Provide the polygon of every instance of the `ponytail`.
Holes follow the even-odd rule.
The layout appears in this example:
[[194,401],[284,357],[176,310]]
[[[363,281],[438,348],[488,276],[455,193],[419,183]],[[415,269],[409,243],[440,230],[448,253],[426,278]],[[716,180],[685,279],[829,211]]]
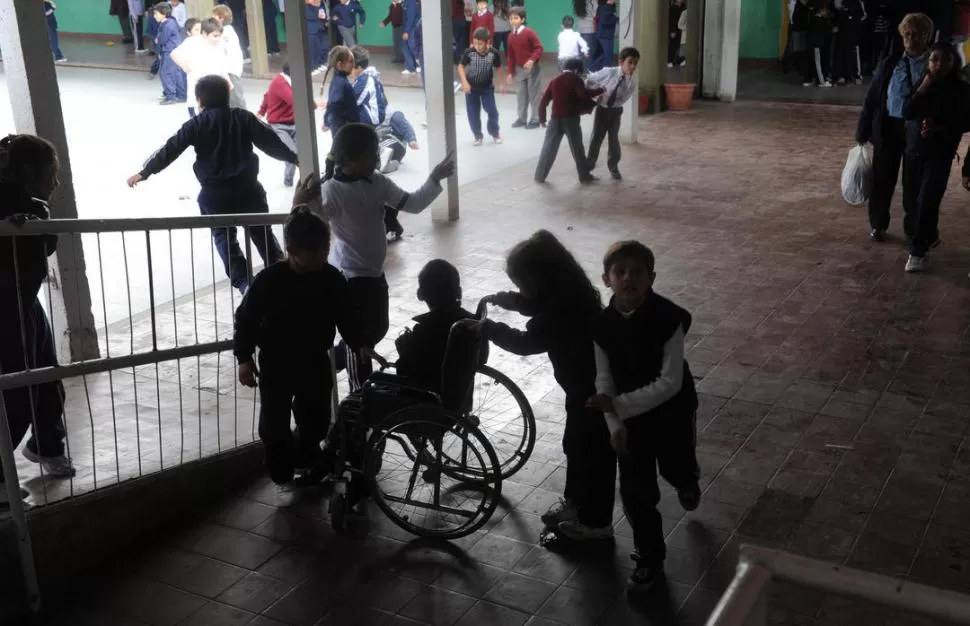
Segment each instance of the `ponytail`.
[[321,86],[320,96],[324,95],[324,90],[327,80],[337,63],[340,63],[355,59],[351,50],[348,46],[339,45],[332,47],[328,55],[327,66]]

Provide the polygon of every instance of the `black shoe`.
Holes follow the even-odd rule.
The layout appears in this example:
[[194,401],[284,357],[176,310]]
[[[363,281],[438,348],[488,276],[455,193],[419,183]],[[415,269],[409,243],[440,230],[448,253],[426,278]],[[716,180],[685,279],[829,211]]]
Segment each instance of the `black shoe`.
[[525,125],[526,129],[535,129],[540,127],[540,123],[537,121],[531,121],[527,124]]
[[580,177],[579,181],[583,184],[588,184],[593,183],[599,180],[599,178],[591,174],[583,177]]
[[615,170],[610,170],[610,174],[613,179],[616,180],[622,180],[622,176],[620,172],[619,171],[614,169]]
[[874,242],[881,242],[885,241],[885,230],[881,229],[874,228],[870,230],[869,235],[870,240]]
[[664,574],[662,564],[653,566],[650,566],[638,563],[637,567],[628,579],[628,583],[632,589],[645,591],[654,587],[658,582],[663,580]]
[[693,511],[697,509],[700,503],[701,497],[701,491],[698,484],[696,483],[686,489],[678,490],[678,498],[681,505],[685,511]]
[[527,123],[521,120],[516,120],[511,126],[514,128],[518,128],[525,127]]

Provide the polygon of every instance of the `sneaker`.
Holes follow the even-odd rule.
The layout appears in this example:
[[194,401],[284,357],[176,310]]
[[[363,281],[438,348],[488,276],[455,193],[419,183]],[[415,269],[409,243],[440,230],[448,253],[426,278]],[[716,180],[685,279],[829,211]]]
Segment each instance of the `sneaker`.
[[561,497],[559,501],[548,510],[541,517],[542,522],[548,526],[552,527],[556,527],[562,522],[577,519],[578,511],[572,501]]
[[837,84],[840,86],[844,86],[846,85],[846,81],[844,78],[840,78],[839,80],[838,78]]
[[684,59],[680,61],[679,66],[681,68],[682,68],[686,67],[687,63],[687,61],[688,60]]
[[701,491],[698,484],[696,482],[688,488],[682,490],[678,490],[678,498],[680,503],[684,510],[689,512],[697,509],[700,503],[701,497]]
[[525,127],[530,130],[539,128],[540,127],[540,123],[538,121],[534,120],[527,123]]
[[802,85],[804,87],[813,87],[814,85],[814,83],[810,81],[805,81],[807,82],[803,82]]
[[276,485],[276,502],[278,507],[283,508],[287,508],[292,506],[298,502],[299,498],[299,492],[294,482]]
[[578,519],[574,519],[561,522],[557,525],[558,532],[565,537],[574,541],[583,541],[611,539],[613,536],[613,527],[609,525],[601,528],[590,527],[581,523]]
[[828,80],[825,81],[819,85],[819,87],[824,88],[829,88],[833,87],[833,84]]
[[150,54],[150,51],[146,49],[142,49],[138,50],[135,50],[134,53],[141,56],[148,55]]
[[403,75],[412,75],[410,74],[416,73],[404,68],[401,73]]
[[909,255],[905,268],[905,272],[910,273],[915,273],[920,272],[927,268],[928,264],[928,260],[927,257],[921,257]]
[[173,105],[178,103],[178,100],[174,99],[169,99],[165,98],[167,99],[163,99],[158,103],[163,106]]
[[599,180],[597,176],[590,174],[580,178],[579,181],[583,184],[590,184],[595,182]]
[[518,119],[516,121],[512,123],[512,127],[515,128],[521,128],[526,126],[526,122]]
[[72,477],[77,473],[70,459],[64,455],[53,457],[44,457],[39,455],[26,446],[23,450],[23,456],[31,462],[40,464],[46,474],[57,477]]
[[493,137],[493,143],[498,144],[502,144],[503,142],[503,138],[499,135],[497,135]]
[[476,138],[473,143],[474,146],[482,146],[483,144],[483,139],[481,138]]
[[389,160],[382,170],[382,173],[389,174],[397,171],[400,167],[400,161],[396,160]]
[[651,566],[643,565],[638,563],[638,565],[628,579],[628,584],[632,587],[642,590],[646,590],[650,589],[659,581],[663,579],[663,570],[662,565],[658,566]]
[[389,147],[385,147],[380,150],[379,161],[379,171],[384,172],[386,168],[389,164],[394,151]]
[[55,59],[55,63],[59,64],[63,64],[67,62],[69,60],[65,57],[61,57],[63,58]]
[[872,228],[869,233],[869,237],[871,241],[876,242],[883,242],[885,239],[885,230],[874,228]]
[[419,66],[417,67],[416,68],[416,73],[420,73],[422,72],[422,68]]
[[622,180],[622,176],[620,172],[619,171],[614,169],[615,170],[610,170],[610,174],[613,179],[616,180]]
[[675,64],[668,62],[667,65],[668,68],[673,68]]

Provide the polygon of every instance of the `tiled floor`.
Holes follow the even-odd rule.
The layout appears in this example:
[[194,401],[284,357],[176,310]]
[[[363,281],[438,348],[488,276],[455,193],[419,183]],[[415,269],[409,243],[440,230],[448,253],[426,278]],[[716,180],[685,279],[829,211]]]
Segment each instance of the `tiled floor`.
[[[537,546],[538,514],[556,498],[564,480],[558,444],[563,418],[560,397],[544,359],[509,359],[501,363],[535,404],[541,445],[526,468],[503,486],[507,502],[483,532],[444,547],[414,541],[373,510],[360,537],[348,541],[330,533],[319,493],[287,512],[274,509],[269,486],[261,483],[181,532],[153,539],[150,551],[116,567],[119,579],[100,581],[52,624],[533,624],[701,624],[732,575],[739,543],[748,541],[970,593],[970,439],[966,439],[970,402],[970,210],[955,178],[942,208],[943,245],[927,275],[905,275],[898,219],[884,245],[867,242],[864,211],[841,202],[838,179],[852,135],[855,113],[847,108],[743,104],[700,106],[692,112],[644,119],[641,146],[625,149],[625,181],[579,186],[564,153],[547,186],[536,186],[527,166],[463,186],[463,220],[451,225],[414,225],[406,240],[392,248],[388,264],[394,322],[399,325],[415,312],[414,276],[426,259],[441,255],[460,265],[467,300],[510,286],[503,274],[503,253],[536,228],[549,227],[572,248],[593,276],[608,242],[633,236],[653,246],[658,258],[658,289],[694,312],[688,355],[701,391],[698,445],[706,496],[697,512],[685,516],[668,488],[660,505],[668,534],[667,589],[649,598],[628,598],[621,589],[630,543],[628,527],[617,510],[616,546],[558,555]],[[931,623],[786,585],[776,585],[771,602],[771,624],[898,626]]]

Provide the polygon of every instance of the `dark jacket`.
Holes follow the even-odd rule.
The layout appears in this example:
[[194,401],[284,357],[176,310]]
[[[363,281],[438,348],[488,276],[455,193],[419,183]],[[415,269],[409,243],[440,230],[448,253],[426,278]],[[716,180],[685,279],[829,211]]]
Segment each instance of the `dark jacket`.
[[675,33],[680,30],[679,25],[679,21],[682,14],[686,9],[686,3],[676,4],[671,2],[669,6],[668,17],[668,33]]
[[[593,343],[593,328],[599,311],[584,312],[578,307],[561,307],[535,313],[527,323],[525,332],[491,320],[485,321],[484,330],[486,338],[500,348],[517,355],[522,356],[547,353],[553,368],[554,377],[565,393],[567,411],[584,409],[586,400],[595,394],[595,380],[596,370]],[[522,299],[515,310],[526,315],[532,313],[526,300]]]
[[403,5],[403,25],[406,32],[411,33],[415,30],[421,18],[421,10],[419,0],[404,0]]
[[791,25],[792,31],[800,32],[804,31],[807,32],[811,23],[811,9],[801,0],[796,0],[791,20]]
[[866,96],[857,126],[855,138],[857,143],[862,144],[871,141],[874,147],[878,148],[882,146],[884,126],[888,118],[887,97],[890,82],[895,68],[902,56],[902,51],[898,51],[882,59],[873,74],[873,79]]
[[440,385],[442,377],[442,365],[444,361],[449,334],[452,326],[460,320],[474,319],[475,315],[461,307],[449,310],[433,310],[413,318],[416,323],[414,327],[405,331],[395,342],[398,354],[397,373],[407,378],[417,386],[436,392],[440,391]]
[[328,350],[333,347],[336,329],[348,345],[355,349],[359,348],[359,336],[348,297],[346,280],[337,269],[329,265],[317,272],[301,274],[294,271],[285,260],[267,268],[257,274],[236,311],[234,329],[234,353],[240,363],[252,360],[256,347],[260,347],[260,365],[265,368],[268,364],[287,371],[299,371],[307,369],[329,370]]
[[279,137],[272,129],[247,110],[238,108],[213,108],[204,110],[191,119],[150,158],[140,173],[143,178],[159,173],[171,164],[190,146],[195,148],[196,160],[193,168],[197,178],[203,188],[210,187],[236,190],[255,188],[258,184],[259,162],[253,148],[257,147],[270,156],[282,161],[296,164],[297,156]]
[[366,13],[359,2],[351,2],[347,4],[339,3],[333,6],[331,13],[331,18],[337,26],[341,26],[349,28],[356,28],[359,15],[359,24],[362,26],[366,24]]
[[[30,309],[48,273],[48,257],[57,249],[57,235],[34,235],[36,236],[0,237],[0,313],[5,324],[14,322]],[[42,220],[50,217],[46,203],[32,198],[17,185],[0,183],[0,221],[20,214]],[[18,301],[22,307],[18,313]],[[16,248],[16,268],[14,253]]]
[[[688,311],[652,291],[640,307],[631,315],[627,317],[619,313],[612,303],[601,314],[595,330],[595,342],[608,356],[611,374],[617,394],[624,394],[649,385],[660,377],[664,358],[664,347],[679,327],[687,334],[693,319]],[[689,366],[684,360],[682,389],[672,398],[652,411],[682,415],[690,414],[696,411],[698,404],[697,396]]]
[[[910,99],[904,108],[906,123],[906,155],[941,160],[949,163],[957,152],[963,133],[970,129],[970,85],[962,81],[956,73],[952,73],[948,78],[931,86],[925,91],[917,91]],[[921,133],[924,120],[928,120],[933,124],[929,133],[925,138]],[[968,171],[968,165],[964,163],[964,172]]]
[[835,17],[831,3],[826,0],[809,0],[808,4],[809,16],[808,39],[809,46],[814,47],[822,48],[832,36],[834,27]]
[[861,0],[843,0],[841,8],[836,11],[835,16],[835,24],[839,29],[839,34],[843,34],[851,36],[857,36],[862,26],[863,20],[866,14]]
[[324,125],[330,129],[333,138],[346,123],[355,123],[360,121],[355,92],[346,72],[335,71],[330,87],[327,106],[324,116]]
[[616,31],[619,20],[616,11],[616,5],[603,4],[598,7],[596,17],[596,34],[597,38],[602,40],[607,39],[613,40],[616,36]]

